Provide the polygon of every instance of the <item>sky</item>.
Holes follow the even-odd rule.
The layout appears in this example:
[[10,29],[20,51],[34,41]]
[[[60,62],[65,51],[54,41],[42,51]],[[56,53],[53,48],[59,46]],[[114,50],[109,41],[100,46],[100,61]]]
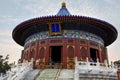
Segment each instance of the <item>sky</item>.
[[61,7],[61,4],[63,1],[67,3],[66,4],[67,8],[72,15],[76,15],[85,16],[91,17],[103,20],[111,24],[116,28],[118,32],[118,36],[115,42],[114,43],[106,47],[108,48],[108,53],[109,61],[113,61],[120,60],[120,35],[119,37],[120,31],[120,4],[119,6],[120,0],[0,0],[0,55],[6,56],[7,54],[11,55],[8,57],[10,57],[9,61],[12,62],[17,61],[21,56],[21,52],[24,48],[15,42],[12,38],[12,32],[15,27],[22,22],[26,21],[24,20],[29,20],[29,19],[43,16],[56,15]]

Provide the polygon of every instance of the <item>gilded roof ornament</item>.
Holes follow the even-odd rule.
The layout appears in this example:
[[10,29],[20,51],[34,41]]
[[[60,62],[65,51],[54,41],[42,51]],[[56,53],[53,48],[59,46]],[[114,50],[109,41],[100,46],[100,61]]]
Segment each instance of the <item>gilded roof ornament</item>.
[[66,3],[64,2],[62,2],[62,7],[66,7]]

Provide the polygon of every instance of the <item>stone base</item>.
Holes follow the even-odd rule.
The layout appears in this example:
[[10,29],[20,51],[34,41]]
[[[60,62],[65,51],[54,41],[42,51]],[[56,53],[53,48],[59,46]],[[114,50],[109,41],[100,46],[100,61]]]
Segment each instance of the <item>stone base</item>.
[[[74,70],[72,69],[44,69],[44,70],[40,72],[40,73],[37,77],[37,78],[33,80],[56,80],[54,79],[59,80],[74,80]],[[114,75],[97,74],[92,74],[88,73],[84,74],[86,73],[82,74],[84,73],[79,73],[79,80],[117,80],[117,75],[112,76]]]
[[100,74],[80,74],[79,76],[79,80],[117,80],[117,76],[104,75]]

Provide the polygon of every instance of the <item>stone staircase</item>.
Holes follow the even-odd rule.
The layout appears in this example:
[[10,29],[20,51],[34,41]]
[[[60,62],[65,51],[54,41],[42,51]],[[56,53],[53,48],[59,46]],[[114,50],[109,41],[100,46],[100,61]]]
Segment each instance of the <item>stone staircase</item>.
[[41,71],[41,73],[37,76],[35,80],[73,80],[74,74],[74,70],[70,69],[43,69],[45,70]]
[[60,72],[60,69],[46,69],[42,71],[41,72],[37,77],[35,80],[59,80],[57,79]]
[[24,75],[22,80],[34,80],[34,79],[36,76],[37,75],[40,73],[40,70],[31,70],[29,71]]
[[74,70],[72,69],[62,69],[59,75],[59,76],[58,80],[74,80]]

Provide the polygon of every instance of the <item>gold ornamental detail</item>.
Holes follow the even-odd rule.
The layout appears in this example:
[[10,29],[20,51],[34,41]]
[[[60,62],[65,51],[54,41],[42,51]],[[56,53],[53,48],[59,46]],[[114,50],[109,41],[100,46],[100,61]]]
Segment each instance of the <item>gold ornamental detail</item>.
[[87,47],[81,46],[80,45],[80,49],[83,48],[87,49]]
[[[71,45],[67,45],[67,47],[68,49]],[[75,48],[75,46],[73,44],[72,47]]]

